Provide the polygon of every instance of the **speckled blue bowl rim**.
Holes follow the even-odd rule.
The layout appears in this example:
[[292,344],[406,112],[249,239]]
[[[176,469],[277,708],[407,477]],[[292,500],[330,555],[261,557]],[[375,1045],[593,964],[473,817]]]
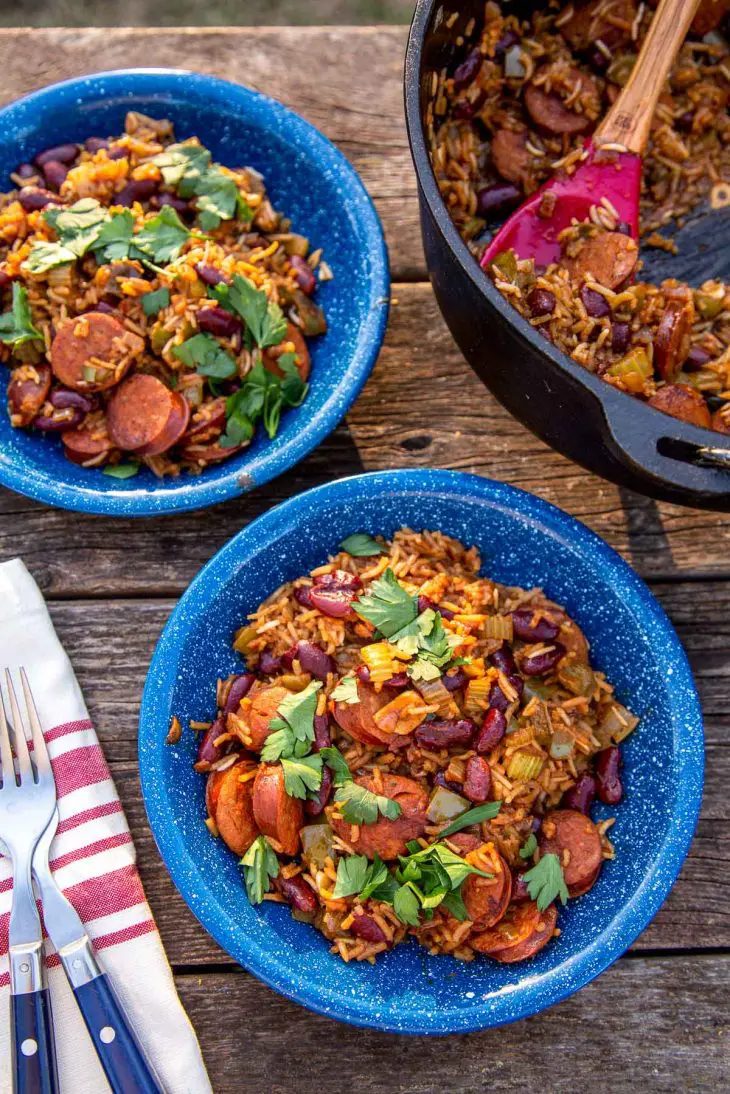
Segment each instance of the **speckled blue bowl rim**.
[[31,474],[28,468],[0,461],[0,483],[21,494],[50,505],[79,512],[128,517],[158,515],[207,507],[258,488],[298,463],[325,439],[338,425],[362,389],[376,361],[384,337],[389,311],[390,283],[388,255],[382,226],[372,201],[358,174],[343,154],[319,130],[285,105],[253,89],[219,78],[182,69],[150,67],[102,71],[51,84],[18,99],[0,109],[0,125],[7,126],[9,117],[19,107],[28,108],[52,95],[77,92],[82,99],[98,93],[97,86],[102,81],[112,93],[117,83],[128,79],[156,77],[170,81],[193,80],[219,94],[241,100],[249,112],[268,114],[272,122],[308,142],[313,153],[334,165],[347,181],[349,210],[355,213],[367,236],[371,267],[368,316],[362,324],[358,347],[340,381],[325,404],[283,448],[273,451],[268,448],[251,464],[241,470],[233,457],[230,474],[207,482],[205,473],[198,477],[180,476],[180,488],[163,492],[148,491],[138,496],[129,491],[100,490],[61,483],[43,474]]
[[[702,799],[704,757],[702,719],[699,700],[687,657],[670,621],[647,586],[612,548],[588,528],[556,507],[518,488],[463,472],[421,469],[370,473],[337,480],[295,496],[254,520],[219,550],[194,579],[169,618],[154,653],[140,707],[139,760],[143,798],[157,846],[173,880],[189,907],[222,948],[254,975],[285,996],[314,1011],[357,1026],[410,1035],[464,1033],[504,1024],[535,1014],[576,992],[600,974],[627,950],[655,916],[677,878],[693,838]],[[314,989],[297,970],[296,961],[286,972],[274,964],[265,948],[265,932],[259,940],[237,929],[205,894],[205,882],[189,859],[180,831],[170,821],[156,786],[160,776],[160,743],[167,733],[169,713],[165,702],[175,682],[179,640],[191,627],[187,612],[199,612],[209,598],[208,590],[220,590],[246,554],[249,541],[259,549],[274,541],[281,530],[296,528],[298,517],[324,503],[370,499],[381,494],[446,498],[458,506],[460,499],[479,502],[508,513],[516,513],[539,533],[547,531],[562,538],[574,552],[586,556],[655,635],[665,663],[671,663],[680,745],[676,762],[676,813],[652,866],[632,899],[590,944],[558,966],[537,977],[526,976],[512,991],[467,1009],[399,1013],[397,1021],[371,1013],[366,992],[360,1000],[338,994],[335,975],[330,989]]]

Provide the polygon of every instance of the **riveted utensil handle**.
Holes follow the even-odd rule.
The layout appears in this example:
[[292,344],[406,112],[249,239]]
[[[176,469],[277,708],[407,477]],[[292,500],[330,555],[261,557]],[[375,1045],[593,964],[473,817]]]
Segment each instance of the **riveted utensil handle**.
[[74,990],[75,996],[108,1082],[114,1094],[165,1094],[144,1054],[106,975],[102,973]]
[[53,1032],[49,990],[45,989],[11,996],[11,1010],[14,1088],[15,1094],[59,1094],[59,1084]]

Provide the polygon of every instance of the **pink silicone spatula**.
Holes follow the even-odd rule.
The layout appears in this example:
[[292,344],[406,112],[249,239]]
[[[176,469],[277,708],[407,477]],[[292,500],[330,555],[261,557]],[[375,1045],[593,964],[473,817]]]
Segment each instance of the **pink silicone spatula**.
[[[605,197],[612,203],[622,221],[629,225],[634,239],[638,239],[639,201],[643,152],[647,144],[654,110],[668,74],[695,14],[699,0],[661,0],[629,80],[602,122],[585,144],[586,155],[572,175],[560,171],[523,203],[493,237],[480,263],[486,270],[498,254],[511,248],[520,259],[534,257],[536,264],[546,266],[560,258],[559,234],[575,220],[582,221],[588,218],[590,209]],[[544,198],[548,192],[555,197]]]

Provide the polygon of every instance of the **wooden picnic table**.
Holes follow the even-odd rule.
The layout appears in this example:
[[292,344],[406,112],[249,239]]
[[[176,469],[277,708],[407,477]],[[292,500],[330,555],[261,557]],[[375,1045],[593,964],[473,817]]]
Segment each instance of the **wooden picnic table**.
[[[382,216],[393,266],[393,304],[386,342],[371,379],[346,421],[301,465],[261,490],[204,512],[145,520],[115,520],[54,510],[7,492],[0,492],[0,559],[21,554],[46,594],[59,635],[72,659],[119,789],[135,839],[141,874],[186,1006],[198,1033],[216,1094],[356,1091],[360,1094],[474,1094],[478,1091],[718,1091],[726,1088],[730,1045],[730,871],[730,720],[725,705],[730,669],[730,516],[660,504],[598,479],[548,449],[499,407],[465,363],[440,317],[426,273],[420,240],[416,191],[403,118],[401,78],[406,29],[362,28],[0,30],[3,103],[51,82],[99,70],[135,66],[166,66],[196,70],[250,85],[298,110],[338,145],[360,173]],[[276,994],[230,961],[196,921],[169,880],[147,824],[138,778],[136,741],[139,701],[152,649],[176,600],[205,561],[247,522],[283,499],[337,476],[391,467],[456,468],[500,479],[536,493],[585,522],[621,553],[648,582],[676,625],[693,665],[706,716],[707,761],[704,807],[693,847],[678,883],[662,910],[627,955],[577,995],[534,1018],[498,1030],[448,1038],[404,1038],[351,1028],[310,1013]]]

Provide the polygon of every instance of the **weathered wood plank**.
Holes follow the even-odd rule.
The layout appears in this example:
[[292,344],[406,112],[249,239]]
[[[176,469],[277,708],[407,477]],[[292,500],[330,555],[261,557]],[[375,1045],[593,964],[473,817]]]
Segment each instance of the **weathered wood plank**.
[[415,200],[416,187],[403,119],[401,74],[407,33],[403,27],[344,28],[198,28],[105,28],[30,30],[0,30],[0,61],[5,77],[0,95],[2,103],[53,82],[104,69],[147,66],[190,69],[242,83],[284,102],[307,118],[333,140],[356,167],[376,204],[385,226],[394,275],[408,279],[426,276]]
[[[492,1031],[445,1038],[408,1038],[349,1027],[310,1013],[278,996],[246,974],[181,975],[176,978],[180,995],[198,1032],[215,1094],[267,1091],[271,1094],[296,1094],[315,1090],[323,1094],[336,1094],[351,1088],[363,1094],[484,1094],[505,1094],[524,1089],[554,1092],[599,1091],[632,1094],[639,1088],[653,1094],[674,1094],[678,1091],[713,1092],[726,1088],[729,1043],[726,1013],[730,958],[635,959],[621,961],[573,997],[534,1018]],[[242,1035],[231,1036],[232,1015],[237,1016]]]
[[[388,468],[436,466],[459,469],[500,479],[536,493],[584,521],[621,552],[645,577],[679,577],[686,574],[718,575],[730,572],[730,516],[657,503],[613,486],[580,469],[546,447],[502,409],[468,367],[450,337],[428,285],[399,285],[385,345],[371,379],[345,422],[315,453],[293,470],[252,495],[226,503],[204,514],[194,513],[141,521],[107,519],[55,511],[0,490],[0,559],[21,551],[46,594],[53,597],[176,594],[182,591],[203,563],[248,521],[281,500],[337,476]],[[129,566],[130,544],[144,566]]]
[[[136,771],[136,742],[139,701],[152,649],[174,602],[114,601],[52,603],[52,614],[61,638],[73,662],[107,755],[114,771],[136,841],[143,878],[173,961],[192,963],[218,962],[222,955],[183,906],[163,868],[146,822]],[[730,947],[730,920],[726,914],[730,896],[730,807],[726,790],[730,782],[729,718],[726,699],[730,677],[730,583],[668,584],[657,587],[660,599],[676,623],[695,670],[707,721],[707,763],[705,797],[698,833],[680,879],[664,908],[637,943],[637,949]]]

